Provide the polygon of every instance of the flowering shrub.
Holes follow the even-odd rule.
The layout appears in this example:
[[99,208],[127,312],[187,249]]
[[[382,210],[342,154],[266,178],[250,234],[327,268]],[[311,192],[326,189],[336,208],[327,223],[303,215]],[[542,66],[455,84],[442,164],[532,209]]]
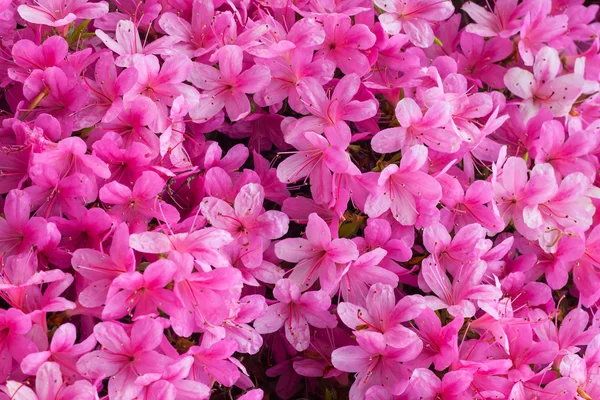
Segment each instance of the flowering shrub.
[[0,141],[0,400],[76,400],[321,399],[325,400],[600,399],[600,195],[600,23],[596,22],[599,6],[579,0],[504,0],[473,2],[442,0],[0,0],[0,85],[2,89]]

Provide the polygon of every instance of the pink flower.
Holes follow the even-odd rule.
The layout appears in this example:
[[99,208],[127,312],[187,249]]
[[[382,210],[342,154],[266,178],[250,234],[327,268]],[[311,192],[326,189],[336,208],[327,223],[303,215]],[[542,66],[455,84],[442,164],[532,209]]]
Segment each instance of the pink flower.
[[98,125],[91,135],[94,138],[100,139],[106,134],[110,132],[114,132],[121,136],[125,146],[133,146],[133,143],[140,143],[146,146],[151,152],[151,158],[156,157],[159,153],[160,144],[154,130],[148,127],[156,120],[156,116],[158,112],[156,105],[151,99],[144,96],[137,96],[125,100],[121,111],[116,118]]
[[331,232],[325,221],[313,212],[309,217],[306,229],[306,239],[300,238],[291,238],[285,239],[275,244],[275,251],[278,257],[289,262],[297,263],[289,278],[304,290],[310,288],[318,279],[322,288],[328,293],[332,289],[339,279],[343,266],[358,257],[358,251],[355,244],[347,239],[332,239]]
[[190,111],[190,115],[193,119],[207,121],[225,107],[229,118],[233,121],[237,121],[247,116],[251,112],[250,105],[246,93],[256,93],[266,88],[271,79],[268,68],[261,65],[255,65],[242,72],[243,51],[239,46],[229,45],[223,47],[216,53],[219,64],[219,69],[200,63],[194,63],[189,79],[197,87],[204,90],[198,105]]
[[337,143],[311,131],[295,136],[289,136],[286,140],[298,150],[279,164],[277,168],[277,176],[281,182],[292,183],[306,177],[310,178],[311,191],[316,202],[321,203],[327,203],[331,200],[333,187],[332,172],[345,172],[351,164],[346,149],[347,143]]
[[62,27],[68,25],[77,19],[95,19],[107,14],[109,10],[107,2],[103,1],[88,4],[87,0],[61,0],[57,2],[49,0],[38,0],[34,5],[24,4],[18,7],[18,11],[21,17],[28,22],[35,24],[45,25],[55,27]]
[[423,261],[421,276],[422,281],[436,296],[426,296],[425,299],[429,307],[435,310],[442,309],[447,309],[450,315],[457,317],[464,317],[469,318],[475,315],[477,309],[473,301],[479,301],[483,300],[490,301],[499,300],[502,294],[498,287],[481,283],[486,267],[483,261],[477,260],[463,264],[459,270],[455,273],[453,282],[451,283],[446,273],[431,256]]
[[319,133],[324,132],[328,139],[341,147],[345,145],[351,136],[349,126],[345,121],[352,121],[357,122],[367,120],[375,115],[377,103],[373,100],[353,100],[358,94],[361,82],[356,74],[352,73],[339,80],[335,88],[331,94],[326,93],[319,81],[315,78],[307,77],[300,81],[297,88],[299,95],[306,108],[312,115],[301,119],[287,127],[286,141],[290,143],[287,137],[300,135],[306,131],[313,131]]
[[465,4],[462,8],[476,23],[467,25],[466,31],[484,37],[488,37],[499,36],[503,38],[507,38],[517,33],[521,27],[521,22],[519,19],[523,7],[518,7],[518,1],[510,0],[495,0],[493,11],[489,10],[470,1]]
[[140,375],[151,373],[161,373],[172,362],[169,358],[155,351],[163,337],[163,329],[161,323],[155,320],[147,318],[134,322],[129,335],[121,325],[114,322],[104,322],[97,324],[94,328],[94,335],[103,348],[83,355],[77,363],[77,369],[85,376],[93,379],[98,378],[109,378],[108,389],[110,397],[134,398],[141,393],[144,387],[135,384],[135,379]]
[[221,267],[226,267],[230,265],[227,259],[220,249],[234,240],[229,233],[221,229],[213,228],[202,228],[189,233],[178,233],[167,235],[161,232],[144,232],[131,235],[130,240],[130,244],[133,249],[144,253],[155,254],[175,252],[180,253],[187,253],[193,257],[198,265],[204,270],[211,270],[210,266]]
[[[534,167],[528,180],[527,167],[523,159],[515,157],[510,157],[503,166],[500,179],[493,181],[495,202],[500,214],[504,219],[505,223],[512,221],[519,232],[531,240],[537,238],[536,228],[542,225],[542,218],[539,214],[538,207],[552,198],[558,190],[551,166],[547,164],[539,164]],[[527,212],[528,222],[524,220]]]
[[350,346],[340,347],[332,352],[332,365],[342,371],[356,373],[355,380],[350,390],[350,400],[357,400],[364,399],[365,392],[372,386],[382,385],[389,394],[396,395],[402,394],[409,384],[408,370],[401,363],[410,360],[414,353],[412,352],[406,353],[405,349],[398,349],[387,344],[384,335],[378,332],[364,331],[354,331],[359,346]]
[[67,40],[59,36],[51,36],[40,45],[36,45],[33,41],[26,39],[19,40],[13,45],[11,53],[16,67],[14,66],[7,71],[10,77],[19,82],[24,82],[35,69],[45,70],[50,67],[59,66],[65,59],[69,52]]
[[[460,41],[460,45],[463,55],[459,55],[458,66],[459,71],[472,80],[480,87],[485,84],[495,89],[500,89],[504,88],[504,84],[503,79],[506,69],[496,63],[505,59],[512,54],[513,48],[511,41],[504,38],[493,38],[486,41],[480,36],[469,32],[468,25],[467,31],[462,33]],[[480,7],[475,5],[471,3],[471,7]],[[502,1],[496,1],[497,6]],[[462,8],[468,7],[468,4]]]
[[284,326],[287,340],[298,351],[306,350],[310,344],[310,329],[308,325],[319,328],[334,328],[337,324],[336,318],[328,311],[331,304],[330,298],[323,290],[306,292],[301,294],[300,289],[296,283],[288,279],[280,279],[276,285],[273,294],[279,302],[269,306],[265,315],[256,319],[254,323],[255,329],[262,334],[275,332]]
[[445,102],[437,102],[423,114],[420,108],[413,99],[405,98],[397,104],[395,113],[401,126],[396,128],[389,128],[381,131],[374,136],[371,142],[374,150],[380,153],[392,153],[419,144],[426,144],[429,148],[448,153],[453,153],[459,150],[461,141],[459,137],[450,129],[446,129],[452,112],[451,105]]
[[234,385],[241,375],[238,366],[233,362],[233,355],[237,348],[237,344],[232,340],[225,339],[217,342],[209,346],[192,346],[186,354],[193,357],[193,364],[190,373],[190,377],[195,381],[210,387],[216,382],[226,386],[230,386]]
[[421,145],[417,145],[410,148],[403,157],[399,166],[392,164],[387,166],[381,173],[378,179],[376,188],[367,198],[365,205],[365,211],[370,217],[377,218],[390,209],[394,218],[403,225],[414,225],[421,214],[427,212],[436,206],[441,197],[441,187],[435,179],[420,170],[427,160],[427,148]]
[[347,302],[340,302],[337,311],[343,323],[353,330],[362,332],[369,331],[382,333],[387,344],[399,349],[404,349],[407,359],[411,359],[417,356],[421,351],[422,345],[417,334],[402,324],[417,318],[426,308],[423,298],[417,295],[403,297],[397,304],[393,290],[393,286],[377,283],[370,287],[365,298],[365,306],[361,306]]
[[75,70],[67,65],[61,68],[52,66],[44,70],[37,69],[32,72],[24,83],[23,94],[31,104],[36,98],[41,97],[39,104],[33,111],[34,115],[43,112],[49,114],[57,118],[61,125],[63,135],[68,136],[72,131],[87,128],[85,121],[78,118],[78,113],[82,108],[88,104],[89,96],[89,92],[85,86],[78,81]]
[[592,152],[594,144],[587,136],[586,131],[571,132],[567,139],[565,136],[565,130],[563,125],[557,121],[553,120],[545,122],[542,126],[539,139],[535,141],[533,146],[536,152],[535,163],[542,163],[546,162],[553,166],[556,175],[563,178],[573,172],[579,172],[584,174],[591,180],[595,179],[595,167],[585,157]]
[[441,380],[434,372],[422,368],[418,368],[414,370],[410,379],[410,387],[406,392],[410,391],[415,396],[424,400],[434,400],[440,398],[444,398],[465,399],[469,396],[465,392],[473,380],[472,374],[468,371],[463,370],[455,371],[450,371],[444,375]]
[[379,283],[386,284],[392,286],[397,286],[399,281],[398,275],[392,271],[386,269],[379,265],[385,256],[387,251],[381,249],[376,249],[363,254],[353,261],[343,270],[339,286],[339,294],[345,301],[357,304],[363,306],[366,300],[363,293],[367,292],[372,285]]
[[576,74],[569,74],[557,76],[561,68],[561,62],[557,51],[550,47],[543,47],[535,57],[534,70],[533,74],[530,72],[517,67],[509,69],[504,77],[504,84],[511,92],[523,100],[520,107],[526,121],[535,115],[541,108],[545,107],[549,109],[555,117],[563,117],[568,114],[575,101],[582,92],[583,84],[583,78]]
[[444,226],[448,229],[452,229],[452,227],[461,228],[473,223],[478,223],[491,232],[497,232],[503,229],[505,225],[497,210],[491,205],[493,201],[493,186],[490,182],[482,181],[475,181],[465,191],[458,181],[445,174],[437,178],[442,185],[443,195],[441,201],[445,207],[441,211],[441,220]]
[[549,15],[552,4],[552,0],[541,0],[531,4],[525,15],[520,33],[520,39],[518,43],[519,54],[522,58],[524,63],[529,66],[534,65],[534,57],[536,57],[542,46],[553,41],[567,32],[569,17],[566,15]]
[[547,340],[542,339],[538,341],[533,341],[533,330],[531,325],[525,325],[521,326],[515,325],[506,327],[506,331],[509,345],[509,356],[514,366],[509,373],[508,377],[513,381],[521,380],[526,381],[532,378],[535,374],[531,366],[546,365],[551,363],[558,354],[558,347],[557,343]]
[[411,0],[407,1],[393,0],[388,1],[384,0],[377,0],[375,4],[385,12],[379,16],[379,20],[387,33],[393,35],[400,33],[400,31],[404,31],[412,43],[416,46],[426,48],[432,45],[434,41],[434,34],[430,24],[439,21],[447,20],[452,14],[455,9],[450,0]]
[[472,224],[454,229],[455,233],[453,238],[442,224],[433,224],[423,230],[423,243],[425,247],[440,265],[444,269],[454,274],[462,268],[463,264],[472,262],[480,257],[486,247],[486,233],[482,226],[478,224]]
[[138,398],[145,399],[161,398],[167,400],[181,399],[184,400],[203,399],[209,397],[210,393],[209,387],[201,383],[190,379],[186,379],[190,373],[191,368],[194,361],[192,357],[187,356],[165,368],[165,370],[159,373],[150,373],[140,376],[135,380],[135,384],[144,388]]
[[565,315],[562,324],[558,327],[555,320],[551,319],[542,309],[534,309],[529,312],[529,318],[537,324],[533,328],[535,333],[540,340],[552,342],[556,343],[558,348],[559,356],[563,356],[579,352],[581,346],[588,346],[600,332],[600,328],[596,326],[588,326],[590,318],[588,312],[580,308],[575,308]]
[[76,173],[85,174],[92,183],[96,176],[106,179],[110,177],[110,172],[107,165],[100,159],[94,155],[86,154],[87,150],[87,146],[83,140],[77,137],[69,137],[60,141],[57,145],[55,149],[48,149],[41,153],[37,153],[33,155],[32,160],[33,164],[41,164],[54,168],[60,177],[64,177]]
[[146,56],[138,56],[134,58],[134,66],[138,73],[138,78],[136,83],[131,89],[129,96],[135,98],[135,94],[140,94],[152,99],[159,113],[151,117],[155,120],[154,125],[158,131],[164,131],[166,128],[168,115],[167,106],[172,106],[175,99],[181,95],[189,106],[196,106],[198,99],[198,93],[196,89],[185,83],[192,70],[193,62],[181,52],[167,58],[161,66],[157,57],[152,55]]
[[263,211],[262,206],[264,199],[264,190],[261,185],[251,183],[242,187],[235,200],[233,208],[222,200],[213,197],[205,198],[200,207],[208,222],[215,227],[229,232],[234,240],[232,245],[243,246],[240,258],[246,267],[256,267],[262,263],[262,255],[271,240],[279,238],[287,232],[289,220],[286,214],[276,211]]
[[166,54],[178,40],[174,38],[167,36],[158,39],[152,42],[148,46],[143,46],[139,35],[137,26],[131,20],[120,20],[117,25],[115,35],[115,40],[109,37],[106,33],[99,29],[95,30],[96,35],[107,47],[118,55],[114,65],[121,67],[132,67],[135,63],[135,54],[145,55],[158,54]]

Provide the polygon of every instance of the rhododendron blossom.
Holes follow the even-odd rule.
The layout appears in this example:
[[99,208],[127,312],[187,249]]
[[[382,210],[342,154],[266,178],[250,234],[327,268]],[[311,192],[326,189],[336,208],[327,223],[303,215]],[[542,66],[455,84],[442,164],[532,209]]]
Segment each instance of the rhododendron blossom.
[[600,7],[591,0],[0,0],[0,400],[471,400],[600,400],[600,138]]

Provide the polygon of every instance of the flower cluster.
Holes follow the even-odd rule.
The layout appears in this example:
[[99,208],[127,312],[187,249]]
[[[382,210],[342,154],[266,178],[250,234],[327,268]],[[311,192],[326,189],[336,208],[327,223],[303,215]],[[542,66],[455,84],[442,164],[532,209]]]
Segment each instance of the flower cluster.
[[501,0],[476,2],[435,0],[0,0],[0,400],[82,400],[321,399],[325,400],[600,399],[600,192],[600,22],[595,22],[600,6],[577,0]]

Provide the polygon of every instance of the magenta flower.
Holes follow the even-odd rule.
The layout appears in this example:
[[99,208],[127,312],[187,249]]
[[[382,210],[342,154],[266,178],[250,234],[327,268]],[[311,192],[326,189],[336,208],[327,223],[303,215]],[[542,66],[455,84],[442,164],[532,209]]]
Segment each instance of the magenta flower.
[[565,315],[563,322],[560,327],[555,326],[555,321],[540,309],[536,309],[529,312],[529,316],[531,320],[537,322],[533,329],[537,337],[541,340],[556,343],[559,356],[564,356],[579,352],[581,346],[588,346],[600,332],[599,326],[588,326],[590,319],[589,313],[580,308],[575,308]]
[[118,73],[114,63],[114,59],[111,54],[103,53],[96,63],[95,72],[95,80],[86,80],[86,84],[91,87],[90,93],[93,105],[83,110],[81,114],[88,114],[81,119],[89,119],[88,123],[93,125],[100,121],[107,122],[111,122],[120,114],[124,107],[123,97],[129,93],[137,81],[138,73],[135,68],[128,68],[123,70]]
[[111,182],[100,189],[99,195],[101,202],[114,205],[109,209],[109,214],[117,221],[122,222],[126,222],[131,225],[132,232],[136,232],[143,230],[147,222],[152,218],[156,218],[162,221],[173,224],[179,221],[179,213],[174,207],[159,199],[159,195],[164,191],[165,181],[152,171],[146,171],[136,181],[132,190],[126,186],[116,182]]
[[535,163],[549,163],[555,170],[556,175],[563,178],[574,172],[579,172],[584,174],[591,180],[595,180],[595,168],[586,156],[591,153],[594,143],[588,140],[585,131],[573,132],[566,138],[564,126],[557,121],[546,121],[542,126],[539,139],[536,140],[533,145],[536,154]]
[[0,232],[2,232],[0,242],[0,250],[3,258],[15,254],[28,253],[36,247],[40,248],[44,247],[48,240],[49,236],[49,232],[46,221],[42,218],[38,217],[30,217],[32,205],[29,195],[25,192],[20,190],[11,190],[7,196],[4,206],[4,211],[5,219],[0,219]]
[[462,327],[465,318],[459,317],[455,318],[450,322],[443,326],[439,318],[433,310],[427,307],[422,312],[418,317],[414,318],[414,323],[416,326],[415,332],[423,343],[423,350],[413,362],[416,365],[426,368],[433,364],[436,370],[441,371],[445,369],[453,363],[459,357],[458,342],[459,331]]
[[387,251],[380,249],[376,249],[360,255],[355,261],[353,261],[343,270],[339,286],[339,292],[341,297],[344,301],[364,306],[366,299],[362,293],[368,292],[369,288],[378,283],[394,286],[398,286],[399,278],[395,273],[384,268],[379,265],[385,256]]
[[26,39],[19,40],[13,45],[11,53],[13,59],[16,66],[7,70],[10,77],[19,82],[24,82],[28,78],[32,71],[37,69],[44,70],[50,67],[60,66],[67,56],[69,52],[67,40],[59,36],[51,36],[41,44],[37,45],[33,41]]
[[0,331],[4,332],[0,340],[0,353],[3,357],[0,357],[0,371],[4,377],[9,377],[13,370],[13,359],[17,362],[21,362],[25,356],[38,351],[36,344],[31,339],[26,336],[30,331],[32,327],[32,322],[30,318],[21,311],[15,308],[10,308],[7,310],[0,310]]
[[152,159],[159,154],[160,145],[159,140],[154,130],[149,127],[152,123],[156,121],[156,116],[158,112],[156,105],[150,98],[143,96],[138,96],[124,100],[123,109],[118,116],[110,121],[97,125],[95,131],[90,135],[99,139],[110,132],[114,132],[121,136],[125,146],[133,146],[133,143],[140,143],[146,146],[151,152]]
[[323,290],[306,292],[301,294],[299,286],[290,279],[280,279],[276,285],[272,295],[280,302],[270,305],[264,316],[257,318],[254,322],[255,329],[262,334],[275,332],[284,326],[287,340],[298,351],[306,350],[310,344],[310,329],[308,325],[319,328],[334,328],[337,324],[336,318],[328,312],[331,305],[330,297]]
[[305,290],[311,287],[318,279],[322,288],[327,292],[331,291],[339,279],[342,267],[358,257],[358,251],[355,244],[347,239],[332,239],[331,231],[323,219],[313,212],[309,217],[306,229],[306,239],[300,238],[291,238],[285,239],[275,244],[275,251],[278,257],[289,262],[297,263],[290,276],[291,280]]
[[29,187],[24,190],[31,200],[32,208],[36,210],[36,214],[45,217],[66,215],[73,218],[82,215],[85,211],[85,205],[96,199],[97,193],[91,180],[85,175],[81,173],[74,173],[66,177],[61,177],[58,172],[51,166],[44,164],[39,164],[32,167],[29,172],[31,179],[35,185]]
[[375,4],[385,12],[379,16],[379,20],[387,33],[391,35],[395,35],[403,31],[414,45],[422,48],[426,48],[432,45],[434,41],[434,33],[430,24],[434,22],[446,20],[452,15],[454,8],[451,1],[447,0],[411,0],[407,1],[395,0],[377,0]]
[[35,24],[45,25],[58,28],[68,25],[77,19],[95,19],[107,14],[109,10],[107,2],[103,1],[88,4],[87,0],[61,0],[57,2],[49,0],[39,0],[32,4],[24,4],[18,7],[18,11],[21,17],[28,22]]
[[370,71],[370,63],[367,57],[363,52],[369,50],[375,43],[376,37],[365,24],[358,24],[352,25],[352,21],[348,15],[340,14],[330,14],[323,17],[323,24],[325,32],[325,38],[323,42],[319,47],[316,56],[317,58],[323,58],[332,62],[345,74],[356,74],[362,77]]
[[204,91],[197,106],[190,111],[190,116],[197,121],[210,119],[225,107],[229,118],[233,121],[237,121],[247,116],[251,110],[246,93],[256,93],[266,88],[271,79],[268,68],[261,65],[255,65],[242,72],[243,51],[239,46],[229,45],[220,49],[217,54],[219,69],[200,63],[194,63],[189,79],[197,87]]
[[[522,158],[512,157],[507,160],[502,169],[502,174],[500,178],[494,185],[494,199],[500,214],[504,219],[505,223],[512,221],[519,232],[529,239],[535,239],[537,235],[535,229],[542,224],[542,218],[539,214],[539,205],[547,202],[555,195],[558,190],[551,166],[547,164],[539,164],[534,167],[528,180],[527,171],[527,166]],[[524,221],[526,211],[528,220]]]
[[113,280],[108,290],[107,300],[102,311],[102,319],[107,320],[117,319],[132,313],[136,319],[142,316],[158,316],[157,308],[172,314],[178,303],[173,292],[163,288],[172,281],[177,269],[176,265],[170,260],[159,260],[147,266],[142,274],[136,271],[121,274]]
[[268,86],[263,90],[255,95],[255,100],[262,106],[278,105],[287,98],[289,105],[297,112],[302,113],[313,112],[303,102],[298,85],[301,81],[307,78],[314,78],[322,86],[329,82],[333,77],[335,66],[333,62],[326,59],[313,60],[313,51],[309,48],[297,47],[288,55],[281,57],[265,59],[257,59],[258,62],[268,67],[271,74],[271,80]]
[[114,279],[122,274],[133,273],[135,269],[135,259],[133,251],[129,247],[129,231],[128,227],[125,223],[121,223],[114,231],[111,245],[108,254],[93,249],[81,248],[74,251],[71,263],[76,272],[90,281],[90,284],[80,291],[78,298],[81,305],[91,308],[100,306],[105,303],[109,287],[113,279]]
[[197,104],[198,94],[196,89],[184,83],[188,78],[192,69],[192,61],[181,52],[167,58],[165,62],[161,66],[157,57],[152,55],[135,58],[134,66],[138,73],[138,78],[136,83],[131,89],[130,98],[135,96],[132,94],[140,94],[151,99],[160,113],[151,116],[158,131],[162,131],[166,128],[168,115],[167,106],[172,106],[175,99],[182,95],[188,105],[193,106]]
[[492,206],[493,198],[493,186],[490,182],[482,181],[475,181],[465,191],[459,182],[447,175],[443,175],[437,178],[442,185],[443,195],[441,202],[444,204],[445,208],[441,210],[441,220],[444,226],[451,230],[451,227],[462,228],[470,224],[477,223],[492,232],[498,232],[503,229],[505,225],[497,210]]
[[105,133],[101,140],[96,141],[92,146],[93,152],[96,156],[107,164],[110,171],[110,176],[109,181],[113,181],[130,187],[134,186],[135,182],[148,167],[151,161],[152,155],[152,151],[146,146],[139,142],[132,142],[126,148],[123,138],[115,132],[110,131]]
[[87,146],[83,140],[77,137],[70,137],[62,140],[58,143],[55,149],[49,149],[44,152],[34,154],[32,158],[33,163],[52,167],[57,172],[59,176],[64,177],[74,173],[85,174],[92,183],[96,176],[106,179],[110,177],[110,172],[107,165],[100,159],[94,155],[86,154],[87,150]]
[[533,330],[531,325],[516,326],[508,326],[506,330],[509,346],[509,356],[513,364],[513,368],[508,375],[511,380],[516,381],[520,380],[526,381],[532,378],[535,374],[530,365],[546,365],[552,362],[558,354],[558,344],[549,340],[545,340],[533,341]]
[[83,380],[78,380],[68,387],[63,380],[63,374],[58,364],[53,362],[46,362],[37,371],[35,382],[35,393],[33,390],[19,382],[13,381],[6,382],[6,387],[5,392],[15,399],[40,400],[59,400],[82,399],[99,400],[96,388],[89,381]]
[[440,224],[433,224],[424,229],[423,234],[423,243],[425,247],[444,270],[454,274],[462,268],[463,264],[475,261],[480,257],[486,247],[485,231],[481,225],[477,224],[466,225],[459,229],[455,229],[454,237],[451,237],[445,227]]
[[68,323],[59,327],[55,332],[48,350],[29,354],[21,361],[21,369],[27,374],[32,375],[36,375],[41,368],[43,368],[46,362],[51,361],[59,366],[62,375],[70,384],[81,377],[76,367],[77,360],[83,355],[93,350],[96,345],[96,340],[93,334],[89,335],[85,340],[78,344],[75,343],[77,335],[76,327],[72,324]]
[[33,111],[34,115],[43,112],[49,114],[57,118],[61,125],[63,135],[67,136],[74,130],[78,130],[87,127],[84,119],[80,120],[78,113],[82,108],[88,104],[89,96],[89,92],[83,84],[78,82],[73,69],[68,66],[61,67],[50,67],[44,70],[37,69],[32,72],[24,83],[24,87],[23,94],[30,104],[41,97],[39,104]]
[[130,244],[132,248],[143,253],[156,254],[175,252],[182,253],[189,253],[195,260],[198,265],[205,270],[211,270],[210,266],[221,267],[229,266],[227,259],[220,249],[234,240],[229,233],[221,229],[213,228],[203,228],[190,233],[179,233],[168,235],[161,232],[146,232],[133,234],[130,239]]
[[176,40],[171,47],[184,53],[189,57],[200,57],[214,50],[217,45],[217,39],[212,28],[212,21],[214,17],[215,6],[213,2],[209,0],[196,0],[192,2],[191,19],[190,21],[179,16],[178,13],[170,12],[166,12],[161,15],[158,24],[168,35]]

